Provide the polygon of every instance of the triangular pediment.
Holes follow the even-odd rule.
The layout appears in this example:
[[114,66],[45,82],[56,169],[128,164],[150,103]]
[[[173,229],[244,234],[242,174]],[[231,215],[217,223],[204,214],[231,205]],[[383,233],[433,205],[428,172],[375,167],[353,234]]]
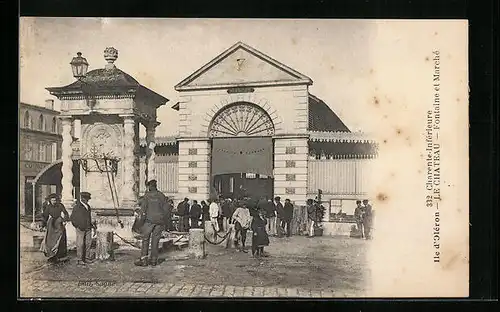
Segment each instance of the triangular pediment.
[[279,85],[302,84],[312,84],[312,79],[277,61],[257,50],[243,43],[239,42],[228,49],[204,66],[175,86],[176,90],[181,91],[202,89],[223,88],[241,86],[262,86]]

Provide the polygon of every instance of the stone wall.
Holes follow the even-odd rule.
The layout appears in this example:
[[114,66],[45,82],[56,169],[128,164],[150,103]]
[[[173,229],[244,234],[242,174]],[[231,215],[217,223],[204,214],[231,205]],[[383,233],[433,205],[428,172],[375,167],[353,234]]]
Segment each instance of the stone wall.
[[208,199],[209,195],[210,167],[210,142],[206,140],[197,139],[199,140],[180,140],[179,144],[178,179],[178,192],[175,199],[178,201],[185,197],[191,199],[195,199],[199,201]]
[[307,137],[298,137],[294,138],[276,138],[274,142],[275,147],[274,154],[274,195],[281,197],[283,201],[287,198],[297,205],[306,205],[306,200],[308,176],[307,178],[308,158]]
[[308,122],[308,91],[307,86],[264,87],[253,89],[256,91],[249,93],[244,93],[228,94],[226,90],[213,90],[182,92],[180,96],[179,111],[179,134],[181,138],[190,137],[207,137],[209,125],[216,113],[228,105],[237,102],[247,102],[256,104],[267,112],[273,121],[276,135],[295,134],[306,134]]

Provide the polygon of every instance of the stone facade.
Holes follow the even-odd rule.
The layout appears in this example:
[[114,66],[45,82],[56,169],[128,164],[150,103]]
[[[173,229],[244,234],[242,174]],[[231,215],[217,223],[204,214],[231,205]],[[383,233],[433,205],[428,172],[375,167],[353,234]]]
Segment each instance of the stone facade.
[[[306,201],[308,176],[307,177],[308,167],[308,148],[307,144],[308,140],[307,136],[302,137],[288,138],[277,138],[273,141],[275,146],[274,153],[274,195],[284,198],[288,198],[297,205],[304,205]],[[287,161],[289,165],[287,167]]]
[[[62,132],[61,121],[58,117],[59,112],[54,109],[52,100],[47,100],[45,107],[21,102],[19,106],[19,123],[20,127],[19,140],[19,211],[20,215],[32,216],[33,196],[33,187],[31,181],[34,179],[49,166],[61,157]],[[36,187],[35,202],[37,209],[41,206],[43,198],[53,192],[57,192],[59,182],[52,185],[40,185]]]
[[[249,103],[257,106],[269,116],[272,122],[274,145],[274,195],[289,198],[297,204],[305,204],[307,189],[308,133],[308,85],[312,83],[310,79],[277,62],[241,43],[238,43],[206,66],[175,87],[180,93],[180,99],[177,105],[179,112],[179,185],[179,197],[207,199],[210,191],[210,131],[214,118],[228,107],[242,103]],[[200,148],[198,155],[190,155],[190,148]],[[199,176],[196,181],[189,180],[189,176],[195,173]],[[189,161],[197,161],[197,168],[189,167]],[[286,180],[287,174],[295,174],[295,180]],[[284,164],[289,160],[295,162],[293,167],[288,167]],[[286,147],[295,147],[294,153],[287,153]],[[193,193],[194,189],[189,190],[189,186],[197,186],[197,192]]]
[[179,140],[179,156],[178,161],[179,171],[178,191],[176,199],[179,201],[186,197],[200,201],[208,199],[209,195],[210,167],[210,143],[208,139],[191,139],[193,140],[187,138]]
[[[88,167],[80,176],[81,191],[93,192],[93,206],[97,209],[133,209],[137,204],[140,188],[138,184],[140,179],[140,150],[139,129],[140,123],[145,126],[148,134],[147,163],[152,165],[154,161],[154,132],[153,128],[159,124],[156,120],[156,109],[169,100],[139,84],[134,78],[120,70],[113,64],[118,56],[118,51],[110,47],[105,50],[104,55],[107,63],[104,69],[94,69],[68,86],[47,88],[49,92],[61,99],[61,115],[63,119],[62,188],[62,201],[69,206],[73,200],[71,175],[71,168],[73,159],[69,129],[74,120],[80,120],[82,129],[80,144],[81,157],[77,158]],[[112,164],[103,158],[105,156],[119,160],[116,175],[107,166]],[[117,190],[112,197],[111,189]],[[97,165],[101,168],[90,168]],[[154,168],[150,171],[155,174]]]

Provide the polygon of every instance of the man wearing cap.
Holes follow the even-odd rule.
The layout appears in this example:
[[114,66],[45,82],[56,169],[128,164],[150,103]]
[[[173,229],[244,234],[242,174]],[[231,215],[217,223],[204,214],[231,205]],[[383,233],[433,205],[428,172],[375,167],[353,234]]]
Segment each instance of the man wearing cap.
[[308,199],[307,202],[307,213],[308,217],[307,224],[308,233],[308,237],[314,237],[314,229],[317,218],[317,211],[315,203],[312,199]]
[[364,207],[363,222],[364,235],[365,239],[371,239],[372,216],[372,207],[369,203],[369,201],[365,199],[363,202]]
[[361,238],[364,238],[363,218],[364,208],[361,204],[361,200],[357,200],[356,203],[357,206],[354,211],[354,215],[356,222],[358,231],[359,231]]
[[88,263],[92,263],[91,254],[92,229],[96,229],[96,223],[92,221],[92,217],[91,208],[88,202],[91,198],[91,194],[88,192],[80,192],[80,200],[75,203],[70,219],[76,231],[76,241],[78,265],[84,265]]
[[[145,217],[145,221],[142,227],[142,240],[141,257],[133,263],[137,266],[145,266],[150,265],[155,266],[158,264],[159,244],[162,232],[165,228],[168,216],[168,206],[167,197],[157,189],[157,180],[150,180],[148,183],[148,192],[146,192],[141,203],[141,210]],[[151,253],[148,258],[150,242],[151,242]]]
[[273,236],[277,234],[276,223],[276,207],[270,198],[265,205],[265,214],[267,226],[267,230],[268,234]]
[[178,204],[177,209],[177,213],[175,214],[180,217],[179,222],[179,231],[181,232],[185,232],[189,231],[189,213],[190,207],[188,198],[184,198],[184,200]]
[[292,203],[291,203],[290,199],[285,199],[285,204],[283,210],[283,215],[282,224],[283,230],[284,228],[286,232],[286,236],[289,237],[291,236],[291,224],[293,217],[293,212],[294,208]]
[[[252,217],[246,203],[241,200],[238,204],[239,207],[235,210],[232,216],[232,220],[235,225],[235,246],[242,252],[246,253],[245,246],[247,230],[251,227]],[[241,248],[240,245],[240,238],[241,240]]]
[[276,224],[277,235],[282,238],[284,230],[283,224],[284,214],[284,208],[282,202],[281,204],[281,199],[279,196],[275,197],[274,207],[276,212],[277,217]]
[[200,205],[198,204],[197,200],[193,200],[193,203],[190,208],[189,215],[189,216],[191,220],[191,227],[194,228],[199,228],[199,223],[202,213],[202,209]]
[[219,231],[220,230],[218,222],[219,210],[218,200],[216,199],[215,199],[210,203],[209,208],[209,214],[212,228],[214,232],[214,240],[217,236],[217,234]]

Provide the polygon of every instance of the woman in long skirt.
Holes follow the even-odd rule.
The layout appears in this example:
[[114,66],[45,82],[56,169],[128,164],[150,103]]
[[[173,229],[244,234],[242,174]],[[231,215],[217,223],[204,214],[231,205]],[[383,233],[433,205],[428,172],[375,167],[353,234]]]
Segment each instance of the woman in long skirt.
[[253,232],[252,239],[252,255],[257,258],[262,256],[267,257],[267,254],[264,253],[264,247],[269,245],[269,239],[268,235],[266,231],[266,225],[267,223],[264,217],[264,211],[259,211],[254,208],[251,213],[252,219],[251,228]]
[[67,238],[65,224],[69,219],[69,215],[66,209],[62,203],[58,202],[58,196],[54,194],[49,195],[50,201],[43,213],[43,219],[46,230],[45,236],[41,246],[41,250],[51,263],[56,263],[61,259],[67,257]]

